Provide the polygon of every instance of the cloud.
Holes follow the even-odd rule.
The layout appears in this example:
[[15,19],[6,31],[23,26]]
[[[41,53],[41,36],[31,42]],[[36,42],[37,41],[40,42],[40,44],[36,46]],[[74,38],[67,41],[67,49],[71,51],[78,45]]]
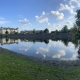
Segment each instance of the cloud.
[[47,22],[48,22],[48,18],[43,16],[38,17],[40,16],[35,16],[37,21],[40,23]]
[[56,54],[51,57],[54,58],[61,58],[61,56],[65,56],[66,54],[67,53],[63,50],[58,50]]
[[36,54],[40,54],[39,53],[43,55],[44,59],[46,57],[48,52],[49,52],[49,49],[48,48],[44,48],[40,47],[39,49],[38,47]]
[[19,50],[23,50],[26,51],[30,49],[30,46],[22,45],[24,46],[20,46],[19,49]]
[[43,11],[41,16],[37,16],[37,14],[35,17],[37,22],[41,23],[46,22],[48,23],[48,18],[44,16],[46,16],[46,13]]
[[10,21],[0,21],[0,24],[3,24],[10,23]]
[[80,7],[80,0],[70,0],[69,3],[71,5],[74,3],[76,3],[77,7]]
[[62,25],[65,26],[63,25],[73,26],[75,20],[74,16],[71,16],[69,17],[62,22],[61,25]]
[[19,20],[19,23],[23,25],[26,25],[31,23],[26,19],[22,20]]
[[50,24],[48,28],[51,33],[51,31],[60,30],[61,25],[59,24],[52,24],[48,23]]
[[5,20],[2,16],[0,19],[1,20]]
[[5,24],[10,23],[10,21],[6,21],[4,18],[0,17],[0,24]]
[[45,15],[45,12],[43,11],[42,15]]
[[66,61],[73,60],[77,60],[77,55],[78,57],[77,53],[75,54],[74,54],[69,58],[61,58],[61,60],[68,60]]
[[41,48],[37,49],[37,53],[36,51],[37,55],[39,53],[47,53],[49,50],[46,48],[39,47]]
[[73,24],[69,19],[67,22],[66,20],[66,24]]
[[51,14],[55,16],[56,17],[58,18],[56,19],[60,19],[60,20],[64,18],[64,14],[59,12],[60,11],[51,11]]
[[66,3],[65,5],[61,3],[60,6],[59,11],[66,10],[68,10],[71,14],[75,14],[77,13],[72,10],[75,8],[75,7],[71,5],[69,7]]
[[75,19],[75,17],[73,16],[71,16],[67,18],[62,21],[59,22],[55,24],[56,23],[53,24],[49,23],[48,27],[49,31],[61,30],[65,24],[66,26],[67,24],[68,28],[71,28],[73,26]]

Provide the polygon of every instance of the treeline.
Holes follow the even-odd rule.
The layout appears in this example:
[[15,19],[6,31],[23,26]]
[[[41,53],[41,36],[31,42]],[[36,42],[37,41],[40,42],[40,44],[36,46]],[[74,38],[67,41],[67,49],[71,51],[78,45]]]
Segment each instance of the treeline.
[[49,30],[47,28],[43,30],[38,30],[32,29],[34,30],[28,30],[20,31],[20,34],[40,34],[45,33],[49,33]]
[[57,31],[59,30],[51,31],[51,33],[69,33],[76,34],[78,32],[78,28],[76,24],[74,24],[72,28],[68,29],[68,26],[66,24],[61,30]]

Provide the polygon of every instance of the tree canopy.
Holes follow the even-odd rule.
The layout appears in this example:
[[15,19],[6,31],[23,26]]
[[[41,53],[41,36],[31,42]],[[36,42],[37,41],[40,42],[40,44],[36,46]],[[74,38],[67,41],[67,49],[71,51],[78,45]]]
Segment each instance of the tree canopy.
[[76,24],[75,23],[71,29],[71,31],[74,35],[75,34],[78,32],[78,28]]
[[37,32],[35,31],[37,30],[33,29],[33,33]]
[[61,31],[65,33],[68,32],[68,28],[66,24],[62,29]]
[[79,30],[80,26],[80,9],[75,12],[77,12],[76,17],[76,24],[78,27]]
[[49,30],[46,28],[44,31],[44,33],[49,33]]
[[8,34],[10,32],[7,31],[4,33]]

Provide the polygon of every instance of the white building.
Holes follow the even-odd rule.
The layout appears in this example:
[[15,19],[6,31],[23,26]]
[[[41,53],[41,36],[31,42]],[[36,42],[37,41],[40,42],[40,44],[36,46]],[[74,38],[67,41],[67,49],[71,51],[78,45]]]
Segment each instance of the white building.
[[0,30],[0,34],[6,34],[6,32],[9,34],[13,34],[17,32],[18,33],[19,33],[18,28],[8,28],[10,27],[6,28],[1,27]]

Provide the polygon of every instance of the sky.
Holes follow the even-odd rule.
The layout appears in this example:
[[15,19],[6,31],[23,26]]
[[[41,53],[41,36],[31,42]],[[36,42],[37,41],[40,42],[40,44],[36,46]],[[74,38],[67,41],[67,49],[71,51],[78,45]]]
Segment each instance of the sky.
[[68,25],[68,28],[71,28],[75,22],[76,11],[79,9],[80,9],[80,0],[0,0],[0,26],[5,27],[17,28],[18,27],[20,31],[23,30],[31,30],[35,29],[38,30],[45,30],[43,29],[48,28],[50,32],[51,31],[58,30],[62,29],[64,25]]

